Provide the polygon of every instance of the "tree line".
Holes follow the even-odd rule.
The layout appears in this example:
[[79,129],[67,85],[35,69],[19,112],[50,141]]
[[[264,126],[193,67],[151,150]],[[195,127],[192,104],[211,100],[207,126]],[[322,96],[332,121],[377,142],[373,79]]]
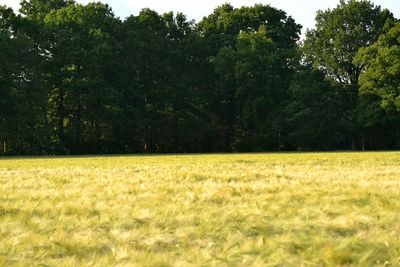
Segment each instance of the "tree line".
[[78,4],[72,0],[21,0],[19,13],[4,6],[0,7],[0,129],[1,153],[19,155],[117,153],[159,153],[240,152],[310,150],[384,150],[400,148],[400,24],[390,11],[368,1],[342,0],[335,8],[317,12],[315,28],[307,31],[305,39],[300,41],[302,27],[283,11],[267,5],[236,8],[227,3],[219,7],[196,24],[181,13],[160,13],[144,8],[139,15],[120,20],[108,5],[101,3]]

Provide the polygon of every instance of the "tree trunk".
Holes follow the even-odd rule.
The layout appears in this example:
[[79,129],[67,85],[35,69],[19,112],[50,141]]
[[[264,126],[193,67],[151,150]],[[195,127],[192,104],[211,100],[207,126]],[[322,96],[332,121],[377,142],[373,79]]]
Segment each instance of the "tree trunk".
[[178,153],[179,151],[179,144],[178,127],[178,119],[176,107],[177,105],[176,101],[175,101],[172,108],[172,140],[174,153]]
[[354,136],[352,136],[352,141],[351,150],[355,151],[356,149],[357,151],[357,144],[356,137]]
[[64,89],[60,88],[62,87],[60,85],[59,92],[58,101],[57,105],[58,121],[58,138],[59,138],[62,145],[64,146],[65,145],[65,141],[64,122],[65,115],[64,100],[65,94]]
[[361,142],[362,148],[362,150],[365,151],[365,137],[363,136],[361,141],[362,143]]

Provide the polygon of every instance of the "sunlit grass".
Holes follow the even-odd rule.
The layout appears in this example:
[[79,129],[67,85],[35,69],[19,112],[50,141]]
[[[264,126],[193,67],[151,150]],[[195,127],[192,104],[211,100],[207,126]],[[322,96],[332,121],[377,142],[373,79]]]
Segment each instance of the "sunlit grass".
[[275,154],[182,156],[62,158],[46,159],[0,159],[0,266],[78,266],[82,265],[99,266],[328,266],[343,265],[366,266],[400,266],[400,153],[387,153]]

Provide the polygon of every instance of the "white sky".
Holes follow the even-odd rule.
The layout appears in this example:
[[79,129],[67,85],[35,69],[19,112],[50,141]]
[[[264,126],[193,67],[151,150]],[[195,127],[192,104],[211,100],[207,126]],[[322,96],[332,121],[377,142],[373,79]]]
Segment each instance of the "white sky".
[[[148,7],[162,13],[170,11],[179,11],[184,13],[190,19],[194,19],[198,22],[202,17],[211,13],[214,8],[226,2],[230,2],[234,6],[253,5],[256,3],[270,4],[270,5],[283,10],[295,19],[297,23],[303,24],[303,32],[308,28],[313,28],[315,24],[314,19],[317,10],[335,7],[339,2],[339,0],[251,0],[201,0],[197,1],[191,0],[172,0],[168,1],[164,0],[101,0],[101,2],[108,3],[113,9],[117,16],[124,18],[132,14],[136,15],[143,8]],[[372,0],[376,5],[380,5],[384,8],[388,8],[398,18],[400,18],[400,0]],[[10,6],[17,10],[19,6],[19,0],[0,0],[0,5],[5,5]],[[84,3],[90,2],[90,0],[77,0],[77,2]]]

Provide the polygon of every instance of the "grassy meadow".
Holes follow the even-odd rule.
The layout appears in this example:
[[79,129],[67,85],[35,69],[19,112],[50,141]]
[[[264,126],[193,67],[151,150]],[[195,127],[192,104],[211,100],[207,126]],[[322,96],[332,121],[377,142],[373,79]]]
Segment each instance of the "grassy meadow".
[[400,266],[400,152],[385,153],[272,154],[105,157],[47,158],[20,158],[0,159],[0,266],[339,266]]

